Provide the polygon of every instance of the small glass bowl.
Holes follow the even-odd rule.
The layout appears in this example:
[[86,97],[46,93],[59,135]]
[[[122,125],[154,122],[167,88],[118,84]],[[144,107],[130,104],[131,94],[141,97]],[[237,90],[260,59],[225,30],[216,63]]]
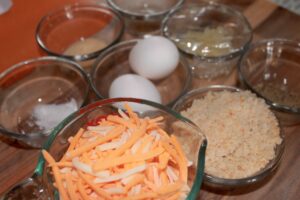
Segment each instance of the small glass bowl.
[[168,13],[175,9],[182,4],[185,0],[137,0],[139,1],[133,0],[106,0],[109,5],[114,9],[120,13],[124,17],[127,31],[131,34],[135,36],[139,36],[143,37],[150,34],[154,34],[159,33],[161,21]]
[[194,77],[201,79],[214,79],[222,77],[222,76],[227,77],[237,64],[240,57],[251,41],[252,37],[252,30],[246,18],[241,13],[234,9],[227,6],[211,2],[210,3],[192,4],[188,4],[181,7],[168,15],[164,18],[161,31],[163,35],[172,40],[184,54],[188,58],[191,68],[192,66]]
[[[205,151],[207,143],[205,137],[201,132],[198,127],[194,125],[191,121],[183,117],[179,114],[168,108],[159,104],[145,100],[129,98],[117,98],[115,99],[107,99],[90,104],[67,118],[55,128],[43,148],[47,150],[53,157],[57,161],[62,158],[69,145],[68,138],[75,135],[78,130],[89,122],[97,120],[102,117],[111,114],[115,114],[118,110],[113,106],[117,103],[121,103],[130,102],[153,107],[150,112],[136,113],[141,117],[149,117],[164,116],[164,123],[168,125],[164,128],[166,132],[171,133],[177,136],[178,140],[182,145],[185,152],[189,160],[194,161],[188,172],[188,184],[191,189],[188,195],[187,200],[193,200],[197,198],[201,186],[203,175],[205,156]],[[23,192],[28,190],[33,191],[29,195],[27,191],[28,196],[34,194],[39,197],[44,195],[48,199],[59,199],[59,195],[57,191],[53,186],[52,174],[50,174],[49,167],[46,166],[43,156],[41,156],[32,177],[27,179],[16,186],[5,195],[4,199],[9,199],[9,197],[16,197],[27,195]]]
[[239,76],[244,86],[266,100],[267,103],[276,114],[283,125],[292,125],[300,123],[300,86],[299,82],[300,66],[300,43],[295,41],[291,41],[284,39],[271,39],[258,42],[252,45],[249,49],[243,56],[239,65]]
[[[108,98],[108,94],[109,88],[114,79],[121,75],[130,73],[134,74],[129,64],[129,54],[132,48],[136,45],[139,40],[129,40],[115,45],[108,49],[99,56],[94,64],[91,74],[91,81],[92,87],[98,98],[102,99],[104,98]],[[157,81],[152,81],[160,93],[163,105],[171,106],[175,101],[187,92],[190,87],[192,78],[191,71],[185,58],[181,56],[179,63],[175,71],[165,78]]]
[[[273,174],[279,165],[284,151],[285,142],[284,135],[282,129],[279,124],[280,132],[280,136],[282,140],[281,144],[275,146],[275,155],[274,159],[269,162],[265,167],[256,173],[249,177],[237,179],[233,179],[221,178],[205,173],[204,176],[204,183],[209,186],[214,188],[223,189],[230,189],[256,183]],[[174,110],[180,113],[181,112],[188,109],[192,104],[194,100],[204,98],[207,93],[212,92],[219,92],[223,91],[238,92],[242,90],[236,87],[221,85],[212,85],[207,87],[195,89],[189,92],[178,100],[173,107]],[[208,137],[208,148],[210,142]]]
[[37,27],[36,34],[36,40],[40,47],[50,55],[66,58],[78,62],[88,71],[94,60],[102,51],[119,41],[123,34],[124,30],[124,23],[119,14],[108,7],[100,4],[76,3],[71,5],[66,6],[44,16],[40,21]]
[[40,148],[49,135],[53,128],[67,116],[80,108],[86,102],[90,86],[88,77],[80,66],[76,63],[69,60],[55,57],[43,57],[26,61],[15,65],[0,74],[0,90],[1,94],[0,101],[0,133],[9,138],[15,139],[20,142],[30,146]]

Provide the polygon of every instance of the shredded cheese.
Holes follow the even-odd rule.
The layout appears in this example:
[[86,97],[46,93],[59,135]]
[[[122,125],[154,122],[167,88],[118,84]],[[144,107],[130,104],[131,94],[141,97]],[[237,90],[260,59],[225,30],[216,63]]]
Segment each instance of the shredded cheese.
[[148,118],[139,118],[128,105],[124,105],[127,111],[118,110],[118,115],[109,115],[98,121],[98,125],[81,128],[77,134],[68,139],[70,145],[62,159],[56,162],[48,152],[44,150],[42,152],[52,170],[55,180],[54,186],[57,188],[62,199],[66,200],[71,199],[81,199],[85,200],[94,199],[126,199],[130,200],[139,199],[175,199],[181,199],[186,196],[190,189],[187,185],[188,167],[191,163],[187,159],[183,150],[180,144],[174,135],[170,136],[160,127],[164,119],[160,116],[152,119]]

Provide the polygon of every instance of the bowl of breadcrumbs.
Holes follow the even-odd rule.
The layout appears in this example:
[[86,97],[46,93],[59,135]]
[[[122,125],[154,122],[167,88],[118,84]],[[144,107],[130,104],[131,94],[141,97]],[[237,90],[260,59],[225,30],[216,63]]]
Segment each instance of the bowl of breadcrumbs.
[[263,99],[259,98],[254,94],[249,91],[244,91],[237,88],[228,86],[215,85],[204,88],[202,88],[191,91],[177,101],[173,108],[184,116],[191,120],[202,129],[208,140],[205,163],[205,182],[210,185],[219,186],[240,186],[258,182],[273,173],[279,164],[284,150],[284,137],[277,119]]

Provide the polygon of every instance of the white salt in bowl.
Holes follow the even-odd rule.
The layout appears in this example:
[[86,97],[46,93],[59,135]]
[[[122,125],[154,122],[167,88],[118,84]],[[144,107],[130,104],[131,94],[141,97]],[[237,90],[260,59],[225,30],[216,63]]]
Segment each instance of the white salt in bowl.
[[0,74],[0,133],[6,137],[14,139],[24,144],[37,148],[41,147],[54,127],[70,114],[78,110],[85,102],[87,98],[89,89],[89,80],[83,69],[76,63],[65,59],[54,57],[41,57],[16,64]]

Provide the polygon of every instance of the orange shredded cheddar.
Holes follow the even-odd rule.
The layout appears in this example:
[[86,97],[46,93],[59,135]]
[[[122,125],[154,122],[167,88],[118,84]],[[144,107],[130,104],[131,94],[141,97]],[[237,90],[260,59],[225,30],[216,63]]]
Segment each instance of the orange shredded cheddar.
[[117,137],[126,129],[123,127],[118,127],[111,131],[113,133],[109,134],[109,132],[107,135],[100,138],[98,140],[91,143],[87,143],[86,145],[82,146],[79,148],[69,152],[66,155],[68,160],[83,153],[84,152],[85,152],[92,149],[98,145],[99,145]]
[[164,117],[160,116],[153,118],[146,117],[141,118],[125,103],[126,112],[119,110],[119,115],[114,114],[103,117],[84,128],[80,128],[76,134],[68,139],[69,143],[68,149],[59,161],[55,161],[47,151],[43,150],[42,153],[51,168],[55,181],[53,184],[58,190],[61,197],[65,200],[103,200],[112,200],[116,199],[133,200],[141,200],[145,199],[158,200],[174,200],[186,195],[188,169],[187,165],[188,161],[182,148],[175,135],[170,136],[166,131],[161,128],[164,122]]
[[68,200],[69,198],[66,191],[64,186],[63,185],[61,175],[58,168],[55,164],[55,160],[53,158],[47,151],[43,150],[42,149],[42,153],[44,157],[48,163],[53,165],[52,169],[56,183],[56,185],[58,189],[60,194],[64,200]]
[[[75,146],[78,142],[80,138],[84,132],[84,129],[80,128],[76,135],[74,136],[76,137],[73,137],[68,148],[67,152],[68,152],[74,149]],[[65,160],[65,156],[64,156],[62,160]]]
[[166,168],[168,164],[168,162],[170,158],[170,154],[166,152],[164,153],[160,155],[159,154],[158,160],[159,158],[159,167],[158,165],[159,169],[160,169],[162,170]]
[[76,194],[76,189],[74,187],[72,179],[71,174],[67,174],[66,177],[66,188],[68,193],[70,197],[70,199],[75,200],[79,200],[78,196]]
[[78,181],[77,184],[78,190],[83,200],[89,200],[89,196],[88,196],[86,191],[82,183],[80,182],[82,181]]
[[138,184],[142,183],[145,177],[145,176],[141,174],[136,174],[133,178],[132,176],[132,180],[129,181],[129,183],[125,185],[125,190],[128,191],[134,186]]
[[185,161],[180,158],[177,154],[176,150],[173,148],[172,147],[169,143],[165,142],[162,142],[162,145],[171,156],[175,159],[178,164],[180,172],[180,176],[182,180],[182,181],[187,182],[187,165]]

